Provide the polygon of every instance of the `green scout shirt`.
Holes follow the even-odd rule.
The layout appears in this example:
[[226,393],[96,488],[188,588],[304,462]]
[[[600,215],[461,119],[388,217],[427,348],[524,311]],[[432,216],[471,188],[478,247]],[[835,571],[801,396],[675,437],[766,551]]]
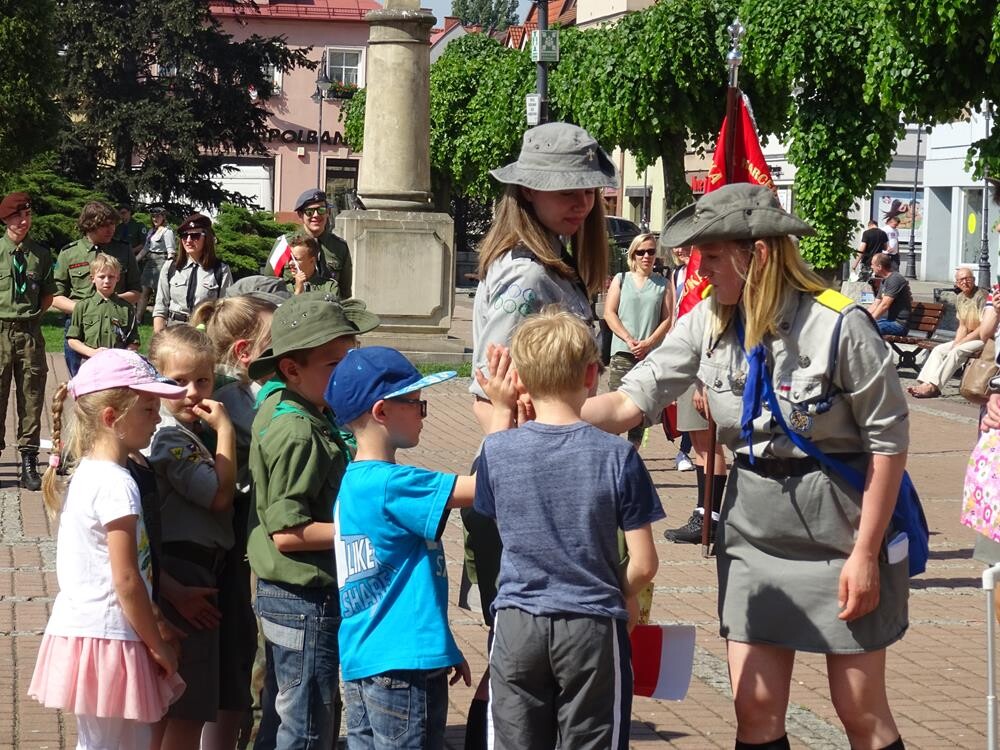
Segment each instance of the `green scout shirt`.
[[323,233],[317,238],[322,249],[321,258],[323,262],[320,267],[320,273],[338,282],[340,296],[344,299],[350,298],[352,290],[352,277],[353,273],[352,260],[347,243],[331,231],[329,224]]
[[96,292],[90,278],[90,264],[99,250],[114,257],[121,263],[123,271],[114,292],[119,295],[128,292],[140,292],[141,279],[137,263],[131,249],[123,243],[114,240],[106,246],[100,247],[93,245],[86,237],[64,247],[59,254],[55,270],[56,294],[64,296],[76,301],[89,297]]
[[26,277],[23,290],[19,289],[15,275],[13,260],[15,245],[5,233],[0,238],[0,320],[13,320],[36,319],[40,317],[42,312],[41,305],[43,297],[57,293],[54,278],[54,264],[51,251],[27,238],[19,245],[25,257],[26,269]]
[[135,308],[116,294],[108,298],[95,294],[75,305],[65,337],[81,340],[85,344],[93,348],[126,348],[131,344],[139,345],[139,331]]
[[253,481],[254,502],[251,511],[248,560],[255,574],[261,579],[288,584],[315,587],[336,587],[335,557],[332,549],[284,554],[278,551],[271,537],[273,533],[313,522],[332,523],[334,502],[347,466],[347,447],[341,440],[326,416],[282,383],[270,383],[261,392],[262,399],[252,426],[249,466]]
[[[339,298],[341,297],[339,283],[335,280],[323,274],[321,270],[317,270],[311,278],[305,282],[303,292],[310,292],[320,291],[329,293]],[[295,295],[296,285],[294,279],[286,282],[289,293]]]
[[113,238],[114,240],[125,243],[131,249],[145,244],[145,229],[143,225],[131,218],[128,222],[118,225]]

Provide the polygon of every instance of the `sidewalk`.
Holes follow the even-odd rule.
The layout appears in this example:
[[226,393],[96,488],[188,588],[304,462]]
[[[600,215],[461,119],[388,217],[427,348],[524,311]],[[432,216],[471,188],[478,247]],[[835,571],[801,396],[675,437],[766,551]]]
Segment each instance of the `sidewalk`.
[[[920,491],[931,528],[931,560],[926,574],[912,580],[909,633],[888,651],[888,680],[891,702],[908,748],[982,748],[985,744],[985,604],[979,581],[982,566],[971,559],[974,534],[957,523],[966,458],[975,440],[977,410],[957,397],[957,381],[952,381],[941,400],[910,402],[912,442],[908,467]],[[661,531],[685,521],[695,499],[694,474],[673,471],[674,448],[655,430],[643,454],[669,517],[653,529],[661,559],[653,605],[653,620],[696,624],[698,631],[695,671],[687,699],[677,704],[637,698],[633,707],[632,748],[732,748],[735,726],[728,685],[724,643],[717,634],[715,561],[701,559],[699,547],[666,543]],[[73,748],[76,739],[74,718],[41,707],[25,696],[38,645],[56,591],[54,530],[47,524],[40,495],[17,490],[14,449],[0,453],[0,749]],[[466,472],[481,437],[472,417],[466,381],[452,381],[426,391],[429,412],[419,447],[401,455],[405,462],[440,470]],[[796,663],[787,725],[793,746],[829,750],[849,747],[830,702],[822,656],[803,654]],[[486,664],[486,631],[478,614],[455,607],[463,555],[461,522],[454,513],[444,535],[451,585],[450,619],[454,634],[478,676]],[[448,748],[463,748],[464,716],[474,690],[458,686],[451,691]],[[50,394],[66,374],[61,355],[50,355]],[[455,325],[467,325],[471,299],[459,297]],[[12,403],[6,418],[8,443],[12,442],[14,420]],[[47,416],[42,437],[50,435]]]

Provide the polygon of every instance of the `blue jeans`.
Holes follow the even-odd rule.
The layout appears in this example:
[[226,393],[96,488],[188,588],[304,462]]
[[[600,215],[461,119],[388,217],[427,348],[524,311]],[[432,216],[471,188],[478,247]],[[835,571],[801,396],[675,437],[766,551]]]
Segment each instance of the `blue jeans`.
[[262,702],[262,716],[254,750],[331,750],[339,730],[339,675],[338,632],[340,621],[337,587],[320,588],[296,586],[258,580],[257,586],[256,611],[261,620],[261,629],[265,640],[266,672]]
[[448,668],[433,670],[398,670],[348,682],[345,686],[346,717],[348,729],[348,750],[439,750],[444,747],[444,736],[447,723],[448,701]]
[[894,335],[901,336],[906,334],[907,330],[906,325],[897,321],[891,321],[885,318],[882,318],[876,321],[880,333],[884,335]]
[[65,334],[69,327],[72,316],[66,315],[64,318],[64,355],[70,377],[75,377],[83,361],[83,356],[69,347],[66,339]]

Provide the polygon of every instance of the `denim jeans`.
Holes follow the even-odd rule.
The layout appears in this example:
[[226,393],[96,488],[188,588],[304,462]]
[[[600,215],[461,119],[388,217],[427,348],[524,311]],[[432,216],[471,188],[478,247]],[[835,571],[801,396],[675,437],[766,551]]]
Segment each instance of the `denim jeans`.
[[439,750],[443,748],[448,709],[448,668],[433,670],[397,670],[345,683],[345,699],[348,734],[348,750]]
[[83,361],[83,357],[78,353],[69,347],[65,335],[68,330],[72,316],[66,315],[64,318],[64,355],[70,377],[75,377]]
[[330,750],[334,745],[339,729],[339,660],[337,636],[340,622],[337,587],[321,588],[303,587],[258,580],[256,607],[265,641],[266,667],[265,685],[262,697],[262,715],[254,750]]
[[882,318],[876,321],[880,333],[884,335],[894,335],[901,336],[906,334],[907,330],[905,325],[896,321],[891,321],[885,318]]

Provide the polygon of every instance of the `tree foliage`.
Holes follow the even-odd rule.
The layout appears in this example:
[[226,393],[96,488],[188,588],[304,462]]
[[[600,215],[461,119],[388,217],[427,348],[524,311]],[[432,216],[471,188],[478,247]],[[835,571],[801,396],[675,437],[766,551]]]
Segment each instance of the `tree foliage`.
[[239,278],[248,275],[257,274],[264,265],[277,237],[282,234],[294,231],[296,224],[276,222],[271,212],[253,211],[241,206],[225,203],[220,206],[213,228],[216,234],[219,257],[230,266],[235,277]]
[[[252,36],[237,43],[209,12],[209,0],[59,0],[55,26],[64,52],[61,98],[73,121],[60,146],[63,165],[75,178],[121,199],[144,195],[165,203],[180,197],[193,204],[217,206],[224,201],[246,202],[241,195],[228,193],[219,186],[224,163],[239,155],[264,154],[268,111],[250,98],[249,91],[253,86],[264,103],[273,91],[272,68],[285,71],[299,65],[310,66],[302,50],[289,50],[283,37]],[[230,4],[252,8],[251,0],[229,0]]]
[[504,30],[509,26],[517,23],[517,16],[518,0],[453,0],[451,15],[459,18],[464,26],[477,25],[486,30]]
[[52,0],[0,0],[0,125],[0,173],[11,171],[26,163],[31,157],[48,146],[58,124],[58,110],[51,95],[58,78],[56,48],[51,32],[54,8]]

